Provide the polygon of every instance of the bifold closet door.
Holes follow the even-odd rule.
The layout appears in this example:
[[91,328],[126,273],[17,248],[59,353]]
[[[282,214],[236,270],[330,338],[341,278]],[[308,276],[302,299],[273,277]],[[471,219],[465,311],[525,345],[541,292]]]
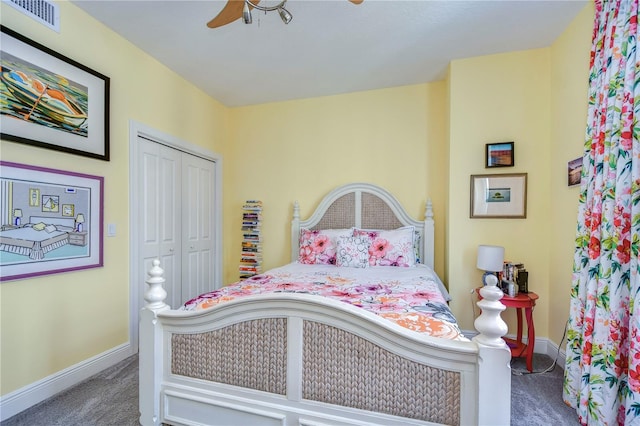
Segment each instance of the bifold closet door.
[[133,213],[140,230],[141,260],[145,274],[141,281],[139,299],[141,308],[144,303],[145,279],[154,259],[159,259],[165,272],[166,303],[175,309],[190,298],[215,289],[214,276],[215,260],[215,213],[214,204],[216,163],[138,136],[138,150],[140,161],[140,185],[138,189],[139,199],[132,205]]
[[215,163],[192,155],[182,154],[182,216],[183,220],[182,235],[182,300],[186,301],[203,293],[214,290],[214,218],[214,183],[215,175],[214,171]]
[[[182,303],[181,273],[182,249],[182,203],[181,199],[182,185],[182,152],[138,136],[138,147],[141,161],[139,197],[132,214],[139,227],[141,255],[144,266],[142,270],[145,275],[142,279],[147,279],[146,272],[150,270],[153,259],[159,259],[164,270],[165,286],[167,293],[166,303],[175,308]],[[145,303],[143,296],[146,285],[142,282],[139,299],[141,306]]]

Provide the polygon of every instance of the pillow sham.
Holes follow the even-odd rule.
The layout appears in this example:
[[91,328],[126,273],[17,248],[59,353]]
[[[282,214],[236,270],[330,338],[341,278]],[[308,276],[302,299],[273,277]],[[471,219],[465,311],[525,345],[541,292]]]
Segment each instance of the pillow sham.
[[369,265],[369,254],[370,240],[368,236],[364,235],[358,236],[342,236],[337,239],[337,248],[336,265],[340,267],[367,268]]
[[414,234],[415,228],[411,225],[393,230],[379,230],[373,231],[357,229],[354,230],[354,236],[366,236],[370,239],[369,256],[369,266],[389,266],[410,267],[415,266],[416,262],[414,243]]
[[45,229],[46,225],[42,222],[35,224],[31,228],[37,231],[41,231]]
[[339,229],[317,230],[310,230],[302,228],[300,231],[299,248],[299,254],[298,261],[303,264],[336,264],[336,251],[337,239],[341,236],[352,236],[354,229]]
[[44,229],[47,233],[49,233],[53,232],[57,230],[55,225],[49,224],[51,225],[47,225]]
[[414,229],[414,237],[413,248],[415,256],[415,263],[417,264],[422,264],[421,253],[422,235],[418,229]]

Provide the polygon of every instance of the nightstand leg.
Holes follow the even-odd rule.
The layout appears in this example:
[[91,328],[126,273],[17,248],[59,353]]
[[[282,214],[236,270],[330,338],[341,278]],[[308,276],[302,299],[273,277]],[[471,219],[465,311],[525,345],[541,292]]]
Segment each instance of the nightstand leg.
[[532,308],[526,308],[525,311],[526,318],[528,331],[527,354],[527,368],[529,372],[533,372],[533,365],[532,365],[534,349],[535,341],[535,334],[533,318],[532,314],[533,310]]
[[522,309],[520,308],[516,308],[517,320],[517,341],[520,345],[522,342],[522,337],[523,331],[522,333],[523,328],[522,317]]

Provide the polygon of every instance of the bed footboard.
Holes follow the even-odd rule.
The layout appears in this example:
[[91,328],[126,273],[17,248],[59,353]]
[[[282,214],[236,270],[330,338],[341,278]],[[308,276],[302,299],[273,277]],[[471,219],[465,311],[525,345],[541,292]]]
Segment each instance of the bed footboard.
[[[510,390],[509,351],[497,336],[481,334],[478,342],[445,341],[413,333],[355,307],[348,306],[336,308],[336,304],[318,297],[291,293],[253,297],[241,302],[227,302],[207,311],[193,312],[171,311],[162,301],[162,271],[154,260],[154,268],[150,271],[149,290],[145,296],[148,303],[141,314],[140,335],[140,424],[275,424],[282,425],[315,424],[445,424],[454,425],[485,424],[509,424]],[[484,306],[482,311],[491,314],[491,306]]]

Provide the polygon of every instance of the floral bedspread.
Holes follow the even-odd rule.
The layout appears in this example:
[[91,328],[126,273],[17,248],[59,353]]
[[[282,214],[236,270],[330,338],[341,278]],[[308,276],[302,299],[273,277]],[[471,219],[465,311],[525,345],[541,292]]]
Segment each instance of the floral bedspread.
[[339,267],[332,265],[303,265],[295,262],[208,293],[203,294],[185,303],[181,309],[186,310],[199,310],[250,295],[278,292],[303,293],[324,296],[360,307],[414,331],[427,333],[432,336],[456,340],[467,340],[462,334],[441,290],[441,283],[432,270],[424,266],[409,268],[387,267],[355,268]]

